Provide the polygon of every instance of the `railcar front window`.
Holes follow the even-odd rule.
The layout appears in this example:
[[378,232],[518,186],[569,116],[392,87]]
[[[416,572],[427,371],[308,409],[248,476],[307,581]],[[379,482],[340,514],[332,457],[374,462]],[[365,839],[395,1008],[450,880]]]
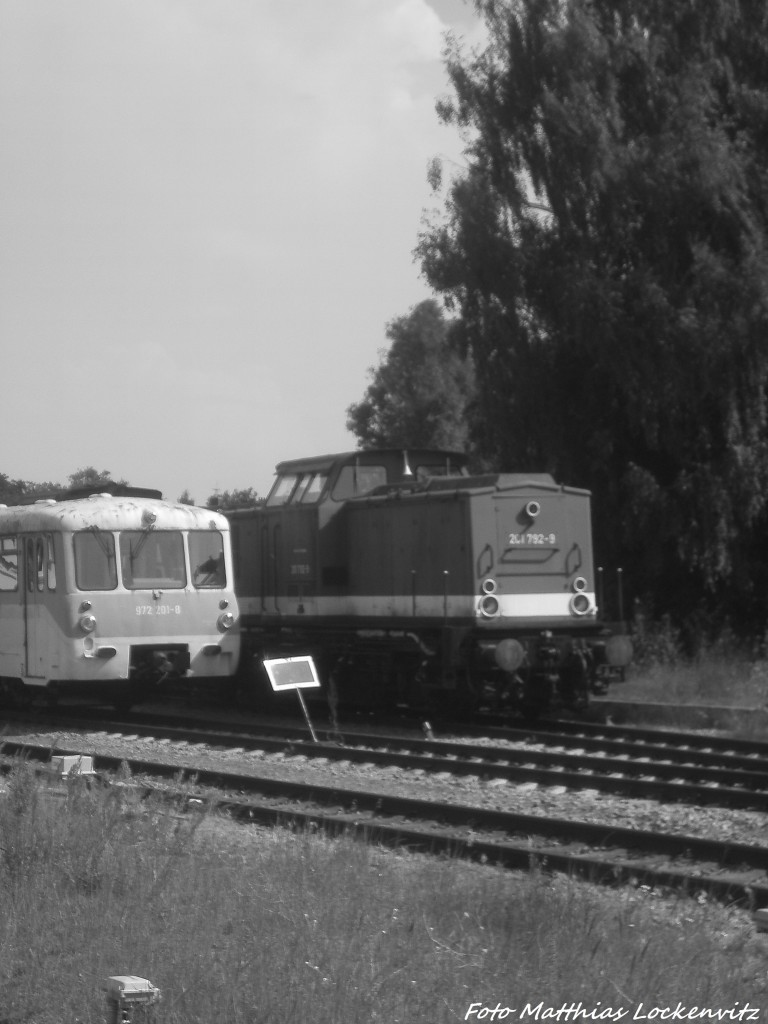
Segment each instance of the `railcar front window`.
[[222,534],[213,530],[190,532],[188,536],[192,582],[197,589],[222,588],[226,586],[226,574],[224,558],[224,544]]
[[0,592],[18,590],[18,555],[17,538],[13,536],[2,536],[0,540]]
[[123,531],[120,535],[120,554],[123,585],[129,590],[150,589],[182,589],[186,584],[186,574],[183,539],[179,531],[144,530],[140,531]]
[[114,535],[97,529],[74,534],[74,547],[76,580],[77,588],[84,591],[97,590],[111,590],[117,587],[117,576]]

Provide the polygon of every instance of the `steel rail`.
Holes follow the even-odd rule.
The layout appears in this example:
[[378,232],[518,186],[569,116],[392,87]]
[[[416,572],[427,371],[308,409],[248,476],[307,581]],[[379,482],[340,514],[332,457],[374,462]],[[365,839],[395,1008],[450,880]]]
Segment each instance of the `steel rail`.
[[603,758],[581,754],[508,748],[490,749],[470,744],[408,740],[385,736],[349,737],[358,743],[375,743],[377,748],[239,734],[214,732],[209,729],[169,726],[159,727],[155,724],[142,724],[135,720],[126,726],[136,735],[157,737],[161,731],[166,738],[226,747],[236,745],[248,750],[285,751],[307,757],[397,767],[466,776],[504,779],[510,782],[565,786],[572,789],[591,789],[634,797],[672,802],[703,803],[761,810],[768,809],[768,776],[767,772],[732,770],[703,766],[668,764],[648,760]]

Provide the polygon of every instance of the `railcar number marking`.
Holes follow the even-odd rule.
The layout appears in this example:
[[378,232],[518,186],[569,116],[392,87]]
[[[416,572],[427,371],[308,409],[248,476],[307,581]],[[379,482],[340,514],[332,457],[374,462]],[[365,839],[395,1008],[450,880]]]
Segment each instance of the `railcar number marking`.
[[174,614],[181,615],[181,605],[160,604],[155,606],[149,605],[137,605],[135,611],[137,616],[147,615],[148,616],[157,615],[161,616]]
[[539,533],[510,533],[508,542],[509,546],[532,545],[554,545],[556,542],[556,534],[552,533],[547,534]]

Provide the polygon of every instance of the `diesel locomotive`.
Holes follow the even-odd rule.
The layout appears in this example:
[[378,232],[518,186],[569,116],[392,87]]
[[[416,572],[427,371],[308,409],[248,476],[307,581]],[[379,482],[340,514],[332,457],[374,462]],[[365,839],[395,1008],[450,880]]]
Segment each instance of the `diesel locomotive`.
[[469,476],[466,458],[459,453],[435,450],[370,450],[281,462],[264,506],[229,512],[243,647],[241,685],[257,687],[263,659],[310,653],[316,660],[332,701],[347,705],[462,710],[485,708],[536,713],[559,706],[582,707],[629,663],[632,648],[625,634],[609,627],[599,614],[590,522],[590,493],[556,483],[550,475],[499,473]]
[[119,486],[111,493],[76,493],[14,507],[0,506],[0,699],[16,701],[39,695],[51,702],[72,693],[125,707],[148,696],[158,684],[168,681],[224,680],[235,675],[239,650],[237,601],[234,593],[229,528],[227,518],[211,510],[162,502],[159,492]]

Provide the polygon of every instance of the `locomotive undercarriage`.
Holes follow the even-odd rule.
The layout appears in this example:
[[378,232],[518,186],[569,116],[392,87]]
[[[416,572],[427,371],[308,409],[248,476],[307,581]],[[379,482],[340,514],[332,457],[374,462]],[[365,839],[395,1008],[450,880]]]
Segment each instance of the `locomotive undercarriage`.
[[434,713],[469,714],[478,711],[534,715],[559,708],[578,710],[587,706],[590,694],[606,692],[608,671],[603,645],[598,637],[587,639],[544,632],[519,637],[494,639],[472,627],[435,627],[431,629],[303,629],[285,628],[244,630],[242,637],[245,647],[238,687],[255,704],[272,697],[261,663],[262,659],[312,654],[324,688],[306,693],[306,698],[327,701],[333,706],[389,710],[404,708]]

